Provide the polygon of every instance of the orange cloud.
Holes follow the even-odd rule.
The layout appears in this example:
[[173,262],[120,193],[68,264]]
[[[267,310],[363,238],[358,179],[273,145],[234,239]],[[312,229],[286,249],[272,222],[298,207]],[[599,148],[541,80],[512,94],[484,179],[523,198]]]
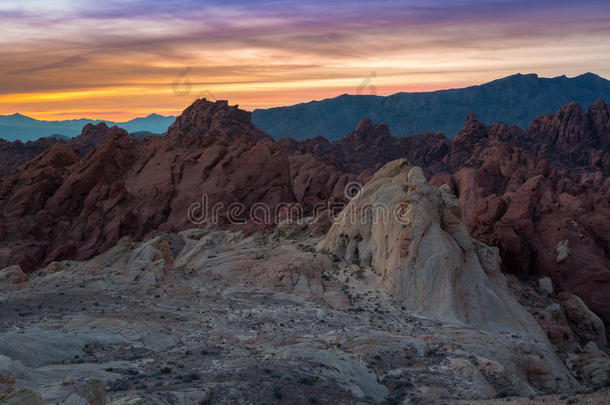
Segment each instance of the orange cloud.
[[[193,1],[176,1],[171,5],[183,5],[170,11],[166,2],[110,1],[105,8],[69,8],[70,1],[41,2],[40,12],[0,5],[0,21],[5,35],[0,39],[0,114],[19,112],[38,118],[75,118],[86,117],[124,120],[150,113],[177,114],[196,97],[227,99],[247,109],[263,108],[331,97],[344,93],[355,94],[366,80],[366,91],[384,95],[400,91],[423,91],[477,84],[513,73],[537,73],[544,76],[574,75],[590,71],[610,77],[610,22],[603,16],[608,4],[592,1],[575,6],[560,2],[509,2],[466,0],[458,5],[448,3],[437,7],[421,0],[353,3],[349,8],[343,3],[286,3],[293,7],[277,8],[277,2],[250,2],[204,7]],[[185,79],[188,83],[188,91],[181,87]]]

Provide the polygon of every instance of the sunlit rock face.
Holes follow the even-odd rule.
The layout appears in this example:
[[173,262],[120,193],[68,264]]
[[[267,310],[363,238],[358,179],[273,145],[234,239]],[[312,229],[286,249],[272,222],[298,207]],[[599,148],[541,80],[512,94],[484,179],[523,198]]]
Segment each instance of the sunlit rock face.
[[[504,277],[501,273],[498,251],[472,239],[460,217],[460,204],[445,185],[438,188],[427,183],[422,170],[401,159],[389,163],[377,172],[341,213],[330,229],[326,237],[318,245],[318,249],[337,255],[348,262],[364,266],[380,276],[380,287],[389,293],[395,303],[417,315],[448,323],[468,326],[494,333],[516,333],[538,343],[542,352],[550,348],[545,335],[531,315],[509,294]],[[551,355],[544,359],[559,380],[571,381],[568,372],[555,356]]]
[[411,167],[406,160],[396,160],[381,168],[344,210],[319,246],[320,249],[329,251],[351,262],[367,266],[381,275],[384,287],[393,294],[395,300],[410,310],[442,321],[462,323],[493,331],[514,330],[537,335],[542,335],[535,323],[515,301],[507,295],[500,271],[497,250],[473,241],[461,219],[459,203],[446,187],[439,188],[429,185],[419,167]]

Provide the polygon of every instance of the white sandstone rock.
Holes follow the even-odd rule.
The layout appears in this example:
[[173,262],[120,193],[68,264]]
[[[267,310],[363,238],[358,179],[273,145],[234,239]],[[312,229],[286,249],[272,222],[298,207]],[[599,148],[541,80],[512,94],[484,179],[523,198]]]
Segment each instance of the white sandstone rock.
[[543,277],[538,280],[540,289],[549,295],[553,293],[553,285],[552,281],[550,277]]
[[568,245],[569,240],[564,240],[560,242],[559,242],[556,247],[556,262],[559,263],[565,260],[568,256],[570,252]]
[[345,258],[349,262],[358,262],[363,265],[371,265],[383,278],[384,287],[394,295],[396,301],[411,311],[440,321],[464,324],[490,331],[504,330],[522,333],[543,338],[543,334],[534,320],[507,292],[504,279],[500,271],[497,250],[473,241],[460,217],[459,204],[448,188],[438,188],[428,185],[420,168],[409,166],[406,160],[397,160],[389,163],[377,172],[337,218],[318,248]]
[[541,371],[536,377],[536,385],[551,386],[560,380],[572,385],[573,380],[568,371],[554,353],[544,333],[534,319],[509,293],[505,279],[501,272],[498,251],[472,239],[460,217],[460,206],[447,187],[438,188],[428,184],[420,168],[410,166],[406,160],[402,159],[389,163],[377,172],[351,201],[334,222],[327,235],[318,245],[318,250],[333,253],[349,262],[372,267],[375,273],[380,274],[382,287],[397,304],[414,314],[439,321],[468,326],[496,334],[507,333],[523,336],[529,343],[532,354],[524,360],[524,370],[535,361]]

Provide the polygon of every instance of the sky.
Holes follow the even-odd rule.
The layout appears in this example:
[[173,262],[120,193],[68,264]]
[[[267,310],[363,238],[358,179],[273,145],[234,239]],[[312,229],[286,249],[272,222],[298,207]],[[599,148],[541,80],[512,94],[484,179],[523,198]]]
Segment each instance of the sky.
[[610,0],[565,1],[561,0],[477,0],[439,1],[413,0],[349,1],[265,0],[261,1],[129,0],[1,0],[0,7],[0,114],[20,113],[39,119],[101,118],[118,121],[155,113],[175,116],[197,98],[222,99],[248,110],[293,104],[345,94],[391,94],[401,91],[425,91],[479,84],[515,73],[536,73],[544,77],[571,76],[592,72],[610,79]]

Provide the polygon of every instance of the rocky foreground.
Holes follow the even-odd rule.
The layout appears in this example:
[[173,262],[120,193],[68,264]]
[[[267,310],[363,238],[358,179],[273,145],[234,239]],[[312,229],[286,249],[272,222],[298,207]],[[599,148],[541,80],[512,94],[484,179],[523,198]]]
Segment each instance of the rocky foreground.
[[[250,114],[225,101],[211,102],[201,99],[186,109],[164,136],[137,138],[118,128],[86,125],[81,135],[66,142],[48,139],[26,144],[0,142],[0,173],[7,173],[0,183],[0,267],[18,264],[27,274],[58,260],[86,260],[111,248],[125,235],[141,240],[159,230],[176,233],[194,226],[184,213],[205,194],[210,206],[221,205],[219,226],[236,222],[227,219],[230,203],[239,202],[247,211],[261,202],[273,209],[298,205],[309,216],[319,207],[346,202],[346,190],[356,190],[387,162],[404,157],[422,168],[430,183],[440,186],[447,184],[460,201],[461,214],[471,236],[500,250],[503,272],[534,279],[550,277],[555,291],[577,294],[610,327],[610,107],[600,98],[585,111],[577,103],[568,104],[554,114],[536,118],[528,130],[500,123],[486,126],[470,113],[459,134],[452,140],[439,133],[428,133],[399,139],[391,135],[389,126],[365,119],[341,140],[332,142],[320,136],[302,141],[283,139],[276,142],[251,123]],[[265,230],[249,222],[240,228],[248,232]]]
[[[87,261],[57,260],[28,275],[15,265],[0,271],[0,398],[2,404],[170,404],[255,403],[469,403],[498,400],[525,403],[603,403],[610,400],[608,385],[610,368],[604,324],[578,297],[567,293],[554,295],[540,286],[521,282],[501,272],[499,251],[469,237],[457,199],[446,185],[439,188],[427,183],[422,170],[398,159],[379,170],[331,225],[326,216],[281,222],[274,233],[244,233],[209,228],[153,233],[140,242],[125,236],[111,249]],[[387,223],[379,223],[368,209],[371,205],[386,206],[391,214]]]

